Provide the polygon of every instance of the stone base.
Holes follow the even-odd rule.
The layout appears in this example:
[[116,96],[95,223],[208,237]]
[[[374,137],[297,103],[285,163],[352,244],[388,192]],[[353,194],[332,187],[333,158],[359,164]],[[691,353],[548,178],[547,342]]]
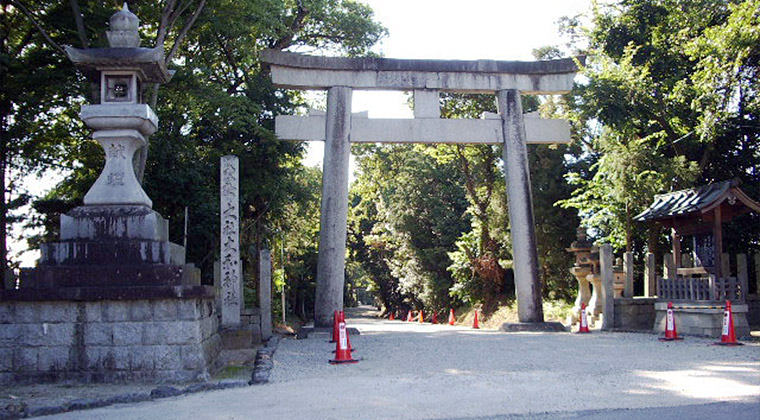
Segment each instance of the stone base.
[[655,320],[655,298],[650,298],[639,297],[635,298],[614,298],[614,329],[625,331],[651,331]]
[[[221,341],[217,333],[218,323],[215,313],[212,293],[188,290],[184,297],[181,288],[175,290],[175,296],[165,298],[109,300],[25,300],[31,291],[3,291],[0,307],[0,385],[71,380],[83,382],[180,382],[205,379],[218,368]],[[12,296],[18,299],[8,300],[9,292],[23,292]]]
[[516,323],[503,323],[498,330],[506,332],[565,332],[567,330],[563,324],[558,322],[547,322],[525,323]]
[[[722,327],[724,310],[721,302],[686,302],[674,302],[674,315],[676,323],[676,328],[679,335],[704,336],[720,339],[722,333]],[[735,335],[739,338],[749,336],[750,330],[747,318],[748,305],[744,304],[734,304],[732,308]],[[667,310],[667,302],[661,301],[654,304],[656,315],[653,330],[664,334]],[[682,309],[678,307],[687,307],[687,309]]]
[[244,327],[236,328],[231,328],[227,327],[220,330],[219,333],[222,345],[222,349],[227,350],[232,350],[249,349],[253,347],[253,331],[249,328]]
[[176,265],[153,264],[137,265],[114,264],[110,265],[50,266],[40,266],[33,268],[25,268],[21,270],[19,287],[23,290],[30,289],[43,289],[52,290],[74,288],[120,288],[141,288],[187,286],[200,286],[201,282],[199,269],[192,264]]

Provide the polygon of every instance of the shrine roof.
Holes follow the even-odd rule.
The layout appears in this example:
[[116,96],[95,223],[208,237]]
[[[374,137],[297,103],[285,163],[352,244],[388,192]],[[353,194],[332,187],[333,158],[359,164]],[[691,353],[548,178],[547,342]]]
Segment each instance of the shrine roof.
[[734,179],[669,193],[656,195],[653,203],[645,210],[633,219],[637,221],[656,221],[692,215],[700,215],[712,210],[726,200],[732,205],[738,201],[750,209],[760,213],[760,204],[751,199],[738,187],[740,183],[738,179]]

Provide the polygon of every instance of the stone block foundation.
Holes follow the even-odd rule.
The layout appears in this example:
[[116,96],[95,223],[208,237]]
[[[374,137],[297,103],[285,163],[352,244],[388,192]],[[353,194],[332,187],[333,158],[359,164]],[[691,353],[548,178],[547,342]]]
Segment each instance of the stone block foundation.
[[614,298],[614,329],[628,331],[651,331],[655,320],[655,311],[654,307],[656,298],[647,298],[638,297],[634,298]]
[[207,378],[216,369],[221,345],[213,297],[85,301],[54,300],[46,301],[0,301],[0,385],[72,380],[84,382],[182,382]]
[[[679,335],[705,336],[720,339],[722,333],[723,313],[723,303],[715,302],[676,302],[674,304],[674,315],[676,323],[676,328]],[[747,318],[748,304],[733,304],[732,310],[735,334],[737,338],[749,336],[750,330]],[[654,331],[664,333],[667,309],[667,301],[658,301],[655,305],[656,317],[654,325]]]

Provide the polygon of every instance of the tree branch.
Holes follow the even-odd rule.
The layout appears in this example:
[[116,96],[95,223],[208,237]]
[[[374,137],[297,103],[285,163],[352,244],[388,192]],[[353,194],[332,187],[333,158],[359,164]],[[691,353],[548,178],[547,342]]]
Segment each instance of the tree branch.
[[296,33],[304,27],[304,21],[309,12],[309,10],[305,8],[302,1],[298,0],[297,3],[297,9],[295,17],[286,34],[276,41],[271,47],[274,49],[283,50],[292,44]]
[[86,29],[84,25],[82,13],[77,0],[70,0],[70,4],[75,21],[77,29],[77,34],[79,38],[81,44],[83,48],[89,48],[89,43],[88,41]]
[[194,24],[205,6],[207,0],[201,0],[191,18],[185,25],[175,39],[173,46],[169,52],[166,57],[166,63],[170,62],[173,56],[187,34],[190,29]]
[[45,39],[49,45],[62,54],[65,55],[65,50],[57,43],[52,39],[48,33],[39,23],[35,17],[28,9],[23,3],[17,0],[10,0],[9,3],[21,10],[23,14],[27,17]]
[[[244,82],[250,87],[251,85],[246,71],[240,67],[237,61],[230,50],[226,46],[222,38],[217,33],[216,38],[220,48],[227,59],[230,66],[234,71],[232,72],[237,75],[241,75],[243,80],[237,80],[232,84],[231,88],[235,88],[239,86]],[[228,93],[230,93],[229,88],[228,89]]]
[[159,26],[155,43],[157,47],[163,45],[165,41],[166,35],[168,33],[169,27],[168,21],[174,7],[176,0],[167,0],[166,4],[162,11],[161,18]]

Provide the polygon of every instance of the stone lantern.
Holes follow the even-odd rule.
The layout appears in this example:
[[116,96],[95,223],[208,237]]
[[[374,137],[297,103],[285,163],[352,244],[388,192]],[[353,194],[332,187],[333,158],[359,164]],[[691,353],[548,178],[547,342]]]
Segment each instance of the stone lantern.
[[112,16],[110,20],[111,30],[107,32],[110,48],[66,49],[68,56],[86,75],[100,84],[100,104],[83,106],[80,116],[87,126],[95,130],[93,137],[105,150],[106,162],[101,174],[84,198],[84,205],[131,205],[151,207],[152,203],[136,179],[132,163],[134,153],[147,143],[146,137],[155,133],[159,120],[149,105],[143,103],[142,93],[144,84],[162,84],[168,82],[171,76],[166,67],[162,48],[140,48],[139,23],[138,17],[131,13],[125,3],[123,9]]
[[[20,318],[10,322],[29,323],[31,330],[46,332],[52,322],[61,327],[48,353],[57,355],[53,363],[24,364],[14,365],[11,369],[19,380],[47,378],[101,382],[124,381],[182,381],[204,379],[216,369],[221,346],[212,286],[200,285],[200,270],[185,261],[185,248],[169,241],[168,222],[151,208],[152,203],[136,179],[132,163],[134,154],[158,128],[158,118],[149,105],[143,103],[142,93],[144,85],[167,83],[171,75],[166,67],[163,48],[139,48],[138,18],[125,6],[110,18],[109,48],[66,49],[68,56],[83,73],[100,87],[99,103],[83,106],[80,116],[105,152],[105,165],[99,177],[84,198],[84,204],[61,216],[59,241],[40,245],[41,257],[36,268],[22,270],[19,289],[0,291],[0,309],[12,304]],[[33,334],[19,340],[18,347],[36,353],[40,344]],[[21,318],[25,313],[37,313],[32,320]]]
[[570,270],[578,282],[578,295],[575,301],[569,323],[575,323],[580,312],[582,303],[588,304],[590,300],[591,296],[590,284],[588,278],[593,273],[594,265],[591,260],[591,255],[592,243],[587,238],[585,228],[579,227],[577,231],[577,240],[572,243],[566,250],[575,254],[576,260],[574,265]]

